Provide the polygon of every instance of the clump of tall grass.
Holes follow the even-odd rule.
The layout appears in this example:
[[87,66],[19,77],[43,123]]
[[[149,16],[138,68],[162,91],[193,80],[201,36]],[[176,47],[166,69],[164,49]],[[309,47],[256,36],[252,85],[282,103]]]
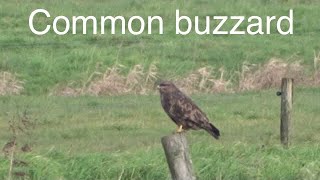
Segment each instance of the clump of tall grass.
[[20,80],[17,79],[16,75],[13,74],[9,72],[3,71],[5,72],[0,72],[0,95],[19,95],[22,91],[24,89],[23,86],[24,82]]
[[126,79],[122,74],[121,76],[121,71],[124,67],[121,65],[117,64],[112,67],[108,68],[104,73],[99,72],[95,72],[96,75],[97,73],[98,78],[92,80],[88,86],[86,90],[85,88],[87,87],[83,87],[82,91],[92,95],[109,95],[122,94],[127,91],[125,84]]
[[243,63],[241,71],[239,74],[239,85],[238,89],[239,91],[267,89],[272,88],[279,87],[281,83],[281,78],[286,77],[295,78],[295,83],[301,83],[305,81],[307,77],[304,72],[304,67],[299,63],[301,62],[287,63],[279,59],[274,58],[263,65],[250,64],[246,62]]
[[208,67],[204,67],[200,68],[194,72],[191,73],[185,77],[176,79],[175,81],[180,88],[185,92],[189,94],[201,92],[210,93],[214,93],[214,92],[218,93],[225,92],[232,92],[231,86],[231,82],[230,80],[226,80],[224,77],[225,69],[221,68],[216,72],[215,72],[213,67],[207,66]]
[[111,67],[107,68],[105,72],[101,72],[97,71],[93,72],[82,86],[81,88],[72,88],[72,82],[69,86],[57,88],[53,94],[54,95],[70,96],[85,95],[92,95],[96,96],[103,95],[109,95],[132,94],[142,94],[140,95],[148,94],[154,90],[154,85],[158,77],[158,70],[155,64],[150,64],[150,66],[146,69],[143,65],[139,64],[135,65],[129,70],[128,74],[124,74],[125,69],[126,67],[120,64],[116,64]]
[[158,72],[157,67],[152,63],[146,71],[144,65],[138,64],[132,67],[127,75],[123,75],[122,71],[124,70],[125,66],[117,64],[112,67],[107,69],[107,71],[103,73],[96,73],[101,75],[91,82],[86,90],[84,90],[87,94],[94,95],[114,95],[131,93],[132,94],[147,94],[153,90],[153,86],[157,78]]

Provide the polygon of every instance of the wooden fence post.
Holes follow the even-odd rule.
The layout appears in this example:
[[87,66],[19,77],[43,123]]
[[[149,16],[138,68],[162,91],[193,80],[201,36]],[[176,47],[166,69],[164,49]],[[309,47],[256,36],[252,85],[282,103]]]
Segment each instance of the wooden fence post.
[[291,125],[292,104],[293,92],[293,79],[291,78],[283,78],[282,81],[281,88],[281,92],[277,95],[281,95],[281,114],[280,121],[281,119],[280,126],[280,136],[281,142],[284,146],[288,147],[290,143]]
[[189,155],[187,141],[185,136],[184,133],[178,133],[171,135],[163,137],[162,137],[161,141],[164,149],[167,161],[171,174],[172,179],[175,180],[195,180],[196,178],[193,171],[192,166],[192,162]]

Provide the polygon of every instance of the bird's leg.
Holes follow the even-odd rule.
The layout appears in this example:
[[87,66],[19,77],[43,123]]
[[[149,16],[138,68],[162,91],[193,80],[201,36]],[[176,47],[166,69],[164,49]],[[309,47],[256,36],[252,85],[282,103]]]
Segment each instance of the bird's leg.
[[183,131],[183,126],[181,124],[176,131],[178,133],[184,132]]

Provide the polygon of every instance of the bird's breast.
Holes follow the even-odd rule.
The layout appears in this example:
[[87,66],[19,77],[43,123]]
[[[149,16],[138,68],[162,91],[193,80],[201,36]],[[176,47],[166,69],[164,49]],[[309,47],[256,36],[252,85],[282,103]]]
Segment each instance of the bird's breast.
[[161,100],[162,108],[163,106],[164,110],[169,111],[170,111],[170,110],[172,107],[174,103],[173,101],[174,99],[168,94],[161,94]]

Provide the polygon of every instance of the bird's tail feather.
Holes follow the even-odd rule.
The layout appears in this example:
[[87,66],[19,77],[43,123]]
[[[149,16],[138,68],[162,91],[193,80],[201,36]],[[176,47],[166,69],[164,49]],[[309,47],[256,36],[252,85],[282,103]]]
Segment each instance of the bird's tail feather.
[[219,139],[220,133],[218,129],[213,125],[210,123],[209,124],[209,125],[206,129],[206,131],[212,135],[215,139]]

